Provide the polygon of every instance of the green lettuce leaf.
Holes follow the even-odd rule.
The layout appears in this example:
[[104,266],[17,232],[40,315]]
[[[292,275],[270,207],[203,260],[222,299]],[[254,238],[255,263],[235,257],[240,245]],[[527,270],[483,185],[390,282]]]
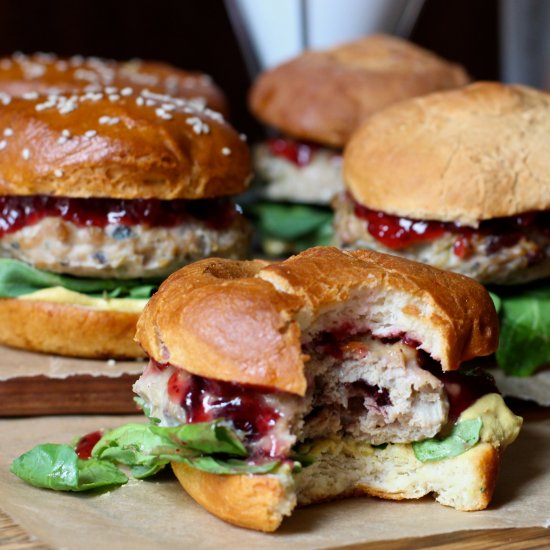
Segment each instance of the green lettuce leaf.
[[280,461],[271,461],[260,464],[250,464],[243,460],[233,459],[222,460],[209,456],[203,456],[195,458],[179,460],[187,463],[193,467],[209,473],[222,474],[228,475],[235,474],[264,474],[272,472],[280,466]]
[[0,258],[0,297],[13,298],[34,292],[42,289],[60,286],[72,291],[93,295],[105,295],[111,297],[145,299],[150,297],[160,283],[162,279],[146,280],[95,279],[89,278],[80,278],[57,274],[40,270],[20,261],[8,258]]
[[131,423],[109,431],[95,445],[90,460],[82,460],[78,458],[73,448],[68,445],[41,445],[22,455],[12,463],[11,471],[32,485],[61,491],[80,491],[126,483],[127,478],[114,464],[127,465],[135,478],[144,479],[159,472],[171,461],[184,462],[195,468],[211,473],[231,475],[236,474],[263,474],[275,471],[281,466],[281,461],[275,460],[259,464],[250,462],[247,458],[247,452],[237,434],[220,421],[215,421],[172,427],[160,427],[154,423],[148,424]]
[[450,435],[442,439],[432,438],[417,442],[412,443],[413,450],[416,458],[422,462],[428,462],[441,460],[460,455],[476,445],[479,440],[482,425],[482,421],[480,417],[470,420],[466,420],[455,424]]
[[11,466],[10,471],[28,483],[36,487],[44,488],[61,491],[81,491],[124,484],[128,481],[128,477],[113,464],[96,460],[80,460],[71,445],[43,444],[35,447],[14,460]]
[[247,206],[247,212],[254,220],[260,240],[268,252],[270,243],[278,243],[278,247],[288,252],[297,252],[314,246],[330,244],[333,234],[332,224],[333,214],[329,207],[286,203],[271,203],[263,202]]
[[534,373],[539,367],[550,363],[550,285],[546,282],[541,284],[523,286],[511,289],[499,289],[498,294],[499,302],[500,332],[499,347],[496,354],[497,364],[503,369],[506,374],[514,376],[528,376]]

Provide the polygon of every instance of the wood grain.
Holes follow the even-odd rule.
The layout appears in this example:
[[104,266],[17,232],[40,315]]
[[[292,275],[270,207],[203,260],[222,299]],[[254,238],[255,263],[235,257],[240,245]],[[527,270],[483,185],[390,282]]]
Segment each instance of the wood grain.
[[37,376],[15,378],[0,382],[0,416],[26,416],[60,414],[73,414],[136,413],[137,407],[133,400],[132,384],[139,376],[135,374],[127,374],[116,378],[102,377],[96,377],[89,375],[76,375],[61,379],[49,378],[45,376]]

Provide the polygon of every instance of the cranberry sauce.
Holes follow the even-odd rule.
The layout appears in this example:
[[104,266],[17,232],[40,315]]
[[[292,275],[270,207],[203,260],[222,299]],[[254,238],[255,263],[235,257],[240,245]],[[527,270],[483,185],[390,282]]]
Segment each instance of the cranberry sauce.
[[449,420],[454,421],[458,418],[463,411],[475,403],[478,399],[487,394],[492,393],[500,393],[492,376],[481,368],[443,372],[440,364],[431,358],[427,353],[422,350],[417,350],[419,366],[428,371],[439,379],[444,385],[447,395],[449,403]]
[[416,244],[437,239],[447,232],[454,234],[456,238],[453,248],[454,255],[466,259],[473,253],[472,239],[475,234],[488,238],[486,253],[492,254],[504,248],[514,246],[524,235],[534,232],[550,237],[550,211],[531,212],[516,216],[490,219],[482,221],[477,229],[460,225],[450,222],[442,222],[431,220],[418,220],[391,215],[383,212],[369,209],[354,201],[354,215],[368,222],[368,230],[371,235],[385,246],[392,249],[399,249]]
[[75,447],[75,451],[77,455],[80,459],[90,459],[92,451],[94,447],[101,438],[103,434],[102,431],[97,431],[91,432],[81,437],[78,441]]
[[235,428],[244,432],[248,441],[255,441],[266,435],[275,425],[282,413],[267,404],[263,398],[264,394],[274,393],[267,388],[224,382],[192,375],[180,369],[175,369],[168,382],[168,394],[171,401],[180,405],[184,410],[189,423],[203,422],[218,419],[223,419],[231,421]]
[[319,149],[319,145],[308,142],[302,142],[286,138],[277,137],[279,138],[272,138],[267,140],[268,147],[272,155],[281,157],[298,166],[301,167],[307,166],[311,161],[315,151]]
[[120,225],[143,225],[151,227],[173,227],[192,219],[201,221],[215,229],[223,229],[231,223],[237,212],[236,207],[229,201],[222,199],[196,200],[179,200],[163,201],[155,199],[137,199],[133,200],[102,198],[75,198],[40,195],[22,196],[0,196],[0,238],[5,234],[17,231],[26,226],[35,224],[47,217],[59,217],[80,227],[92,226],[103,227],[109,224]]

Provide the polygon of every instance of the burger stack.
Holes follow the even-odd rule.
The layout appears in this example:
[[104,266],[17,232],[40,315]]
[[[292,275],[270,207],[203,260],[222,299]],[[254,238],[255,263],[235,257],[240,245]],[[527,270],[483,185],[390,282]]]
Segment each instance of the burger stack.
[[332,215],[328,206],[333,196],[343,189],[341,169],[343,147],[360,124],[377,111],[396,102],[435,91],[465,86],[469,79],[462,67],[442,59],[430,52],[399,38],[382,35],[374,35],[324,51],[309,51],[260,75],[252,88],[249,98],[250,108],[259,120],[276,130],[275,135],[254,149],[254,166],[262,200],[250,209],[256,218],[263,249],[270,255],[279,256],[317,244],[325,244],[330,240]]
[[0,272],[0,343],[42,352],[88,357],[138,357],[143,353],[132,340],[137,317],[149,295],[163,278],[186,263],[211,255],[234,258],[247,256],[250,228],[230,197],[246,188],[251,166],[247,146],[219,113],[190,101],[148,91],[110,86],[94,91],[42,95],[28,92],[20,98],[2,94],[0,114],[0,205],[1,209]]

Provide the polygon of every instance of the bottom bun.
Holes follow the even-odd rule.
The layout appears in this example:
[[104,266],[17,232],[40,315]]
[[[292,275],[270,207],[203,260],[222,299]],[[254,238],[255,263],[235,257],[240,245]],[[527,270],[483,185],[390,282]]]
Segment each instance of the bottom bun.
[[210,512],[220,518],[228,522],[241,527],[268,532],[275,531],[281,523],[284,515],[290,515],[296,504],[296,498],[294,492],[294,486],[291,474],[271,475],[221,475],[204,472],[182,463],[172,462],[172,468],[181,485],[192,498]]
[[40,301],[6,298],[0,300],[0,344],[32,351],[68,356],[88,358],[140,358],[145,356],[142,350],[133,340],[139,313],[97,310],[80,306]]
[[353,496],[368,495],[391,500],[416,499],[431,493],[439,503],[463,511],[481,510],[487,507],[493,495],[500,463],[500,451],[487,443],[481,443],[459,456],[435,462],[419,462],[409,444],[388,445],[385,449],[370,448],[365,456],[365,449],[355,452],[347,445],[340,446],[342,442],[332,442],[315,458],[315,462],[294,476],[290,473],[273,475],[221,475],[206,473],[181,463],[172,463],[172,467],[180,483],[190,496],[210,512],[228,522],[241,527],[270,532],[276,530],[286,515],[290,515],[297,503],[301,506]]

